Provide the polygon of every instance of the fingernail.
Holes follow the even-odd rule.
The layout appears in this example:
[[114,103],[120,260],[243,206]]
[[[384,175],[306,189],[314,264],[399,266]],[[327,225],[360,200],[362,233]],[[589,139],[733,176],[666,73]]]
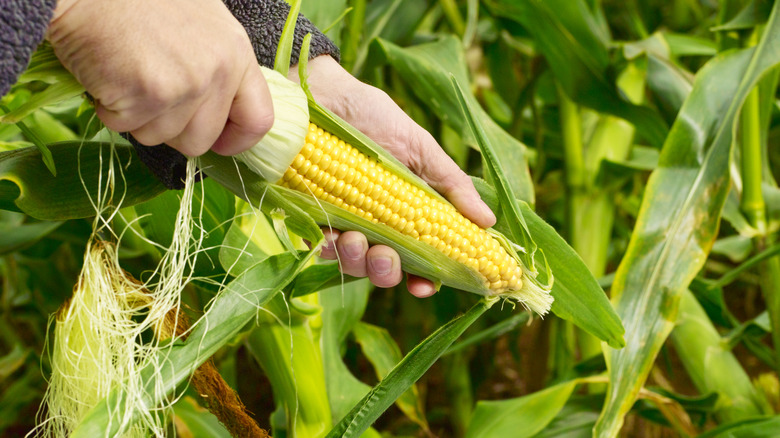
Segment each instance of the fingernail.
[[377,274],[381,275],[385,275],[391,272],[393,265],[393,261],[390,257],[382,256],[377,256],[369,259],[369,264],[372,270]]
[[348,258],[355,259],[359,258],[362,254],[363,250],[363,245],[359,242],[352,242],[354,243],[349,243],[344,246],[344,250],[345,254]]
[[483,223],[479,225],[487,226],[491,226],[495,224],[497,220],[496,216],[487,204],[480,198],[479,203],[481,204],[480,211],[481,209],[482,219]]

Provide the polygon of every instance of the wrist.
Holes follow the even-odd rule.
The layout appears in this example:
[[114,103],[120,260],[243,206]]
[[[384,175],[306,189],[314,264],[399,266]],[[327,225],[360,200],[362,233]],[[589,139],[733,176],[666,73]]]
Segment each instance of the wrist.
[[[330,55],[320,55],[307,61],[306,78],[310,91],[317,102],[340,116],[344,118],[345,99],[351,96],[363,84],[346,70]],[[290,67],[287,78],[297,83],[301,82],[298,70],[298,64]]]

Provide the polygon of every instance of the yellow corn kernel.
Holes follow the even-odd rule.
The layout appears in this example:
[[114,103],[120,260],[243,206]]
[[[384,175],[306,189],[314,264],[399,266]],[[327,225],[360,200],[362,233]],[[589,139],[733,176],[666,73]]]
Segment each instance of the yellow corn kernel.
[[522,286],[522,270],[496,239],[461,215],[454,207],[428,195],[422,190],[387,170],[373,158],[365,156],[359,151],[314,125],[310,124],[305,144],[283,176],[279,184],[307,193],[370,221],[387,225],[401,233],[425,243],[480,274],[484,283],[497,293],[510,290],[519,290]]

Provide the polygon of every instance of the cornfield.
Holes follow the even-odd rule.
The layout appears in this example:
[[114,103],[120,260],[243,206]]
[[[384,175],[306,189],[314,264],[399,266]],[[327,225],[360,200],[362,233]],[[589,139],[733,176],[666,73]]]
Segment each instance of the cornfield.
[[[780,2],[768,0],[332,0],[292,2],[342,49],[342,65],[360,79],[387,92],[417,123],[428,130],[466,173],[498,219],[488,232],[465,220],[438,194],[370,139],[298,90],[306,117],[300,136],[308,142],[292,167],[264,180],[251,171],[254,158],[207,155],[188,161],[186,188],[168,191],[140,161],[128,140],[102,126],[88,97],[44,42],[17,84],[0,104],[0,436],[356,437],[780,437],[780,99]],[[370,241],[394,246],[408,271],[435,281],[440,291],[426,300],[411,297],[404,284],[388,289],[339,273],[338,263],[318,257],[327,227],[365,232]],[[276,70],[289,68],[289,41],[282,39]],[[335,161],[353,160],[349,181]]]

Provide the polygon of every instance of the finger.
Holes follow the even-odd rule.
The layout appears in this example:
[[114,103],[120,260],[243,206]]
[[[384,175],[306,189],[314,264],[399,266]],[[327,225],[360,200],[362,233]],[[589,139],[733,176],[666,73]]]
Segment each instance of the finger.
[[411,169],[451,202],[465,216],[483,228],[487,228],[494,225],[496,221],[495,215],[482,200],[470,179],[444,151],[436,142],[430,134],[415,124],[410,139],[410,148],[409,165]]
[[412,274],[407,274],[407,288],[410,293],[414,296],[418,298],[426,298],[434,295],[437,291],[432,281]]
[[366,266],[366,254],[369,248],[366,238],[361,232],[349,231],[340,235],[336,243],[336,247],[341,271],[345,274],[357,277],[364,277],[367,275]]
[[386,288],[398,285],[402,279],[402,274],[400,258],[396,251],[385,245],[375,245],[370,248],[366,255],[366,263],[368,276],[371,282],[376,286]]
[[96,114],[106,127],[118,132],[130,132],[140,128],[153,120],[155,115],[151,112],[136,112],[131,109],[121,110],[113,110],[109,109],[98,100],[95,103]]
[[320,257],[324,259],[333,260],[337,259],[336,248],[336,243],[338,240],[340,235],[340,231],[335,229],[323,228],[322,230],[324,237],[324,243],[321,249]]
[[212,94],[196,111],[189,121],[185,128],[180,134],[166,142],[168,145],[189,156],[200,156],[209,150],[214,144],[224,130],[230,109],[230,100],[221,99],[218,95]]
[[227,123],[224,129],[212,148],[214,152],[224,155],[234,155],[250,148],[260,141],[265,134],[271,129],[274,119],[273,106],[269,90],[259,66],[253,64],[246,72],[233,100]]
[[[191,105],[184,107],[179,107],[165,114],[160,115],[139,128],[129,131],[139,143],[149,146],[167,143],[171,146],[178,149],[179,148],[170,143],[183,132],[197,109],[197,106]],[[180,150],[181,153],[187,153],[184,151]]]

